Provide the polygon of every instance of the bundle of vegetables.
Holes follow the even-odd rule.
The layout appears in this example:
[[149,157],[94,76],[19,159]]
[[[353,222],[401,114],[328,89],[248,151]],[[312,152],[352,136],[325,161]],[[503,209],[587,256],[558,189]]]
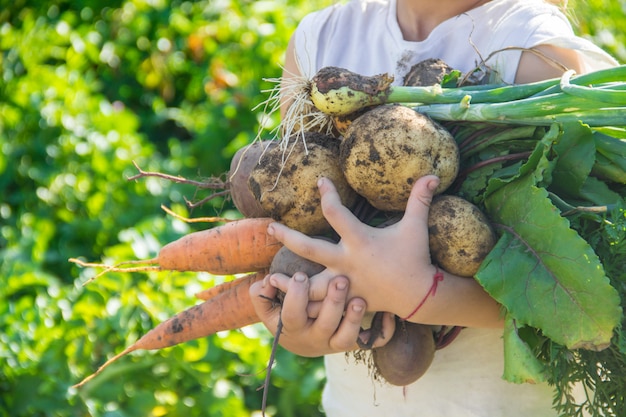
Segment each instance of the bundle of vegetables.
[[[452,70],[433,86],[392,86],[390,76],[364,77],[336,68],[326,68],[302,85],[293,85],[298,94],[281,126],[282,141],[258,141],[240,150],[233,159],[227,181],[211,186],[227,190],[245,219],[187,236],[164,247],[156,259],[145,261],[149,269],[205,271],[220,275],[248,273],[252,274],[198,295],[204,302],[167,321],[103,365],[96,374],[119,357],[138,349],[156,349],[260,321],[250,306],[248,287],[269,270],[291,274],[304,268],[312,274],[318,269],[301,259],[286,261],[280,244],[266,234],[267,223],[275,220],[313,236],[336,238],[321,212],[316,180],[321,176],[332,178],[344,202],[364,221],[374,225],[403,211],[412,183],[422,175],[435,174],[441,178],[441,196],[434,201],[429,220],[431,256],[448,271],[474,278],[502,305],[507,317],[504,335],[505,378],[514,382],[548,381],[555,386],[555,408],[573,416],[587,405],[597,416],[626,413],[626,337],[622,332],[626,294],[626,220],[624,196],[626,189],[626,114],[626,66],[575,77],[568,72],[561,79],[516,86],[488,85],[457,87],[462,74]],[[429,329],[406,326],[406,334],[372,355],[383,379],[403,386],[426,372],[436,348]],[[586,405],[573,403],[569,393],[572,382],[583,381],[593,394]],[[439,220],[436,212],[467,212],[472,221]],[[456,252],[468,257],[450,261],[451,244],[466,245]],[[476,230],[482,237],[467,243]],[[407,375],[406,362],[417,365]],[[455,265],[472,266],[469,270],[456,269]],[[123,268],[107,266],[104,272]],[[455,207],[437,210],[443,204]],[[147,270],[133,265],[129,270]],[[401,362],[389,359],[402,355]]]
[[[578,76],[566,71],[562,78],[524,85],[484,85],[456,87],[461,74],[451,70],[439,84],[428,86],[393,86],[388,75],[364,77],[339,68],[323,68],[306,86],[307,98],[318,110],[335,118],[395,103],[426,115],[452,132],[459,147],[461,164],[460,171],[447,193],[461,196],[475,204],[486,213],[498,235],[498,241],[475,274],[475,279],[502,305],[506,315],[504,338],[505,360],[504,378],[513,382],[547,381],[555,386],[555,407],[567,415],[579,415],[586,406],[596,415],[623,415],[626,411],[626,337],[623,333],[626,291],[626,65]],[[582,381],[591,393],[588,404],[575,405],[569,396],[572,382]]]

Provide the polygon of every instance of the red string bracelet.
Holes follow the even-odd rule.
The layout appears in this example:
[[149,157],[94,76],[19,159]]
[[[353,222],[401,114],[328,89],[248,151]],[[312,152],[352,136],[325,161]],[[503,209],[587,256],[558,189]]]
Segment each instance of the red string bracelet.
[[444,275],[435,264],[436,271],[433,277],[433,282],[429,290],[426,294],[422,300],[412,312],[407,316],[401,320],[405,321],[410,319],[423,305],[430,295],[434,296],[439,282],[443,281]]

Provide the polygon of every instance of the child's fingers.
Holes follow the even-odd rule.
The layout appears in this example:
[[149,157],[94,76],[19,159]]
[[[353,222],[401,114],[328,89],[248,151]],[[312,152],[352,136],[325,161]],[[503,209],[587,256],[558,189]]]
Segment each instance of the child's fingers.
[[320,301],[325,299],[328,293],[330,282],[339,275],[332,270],[326,269],[321,272],[315,275],[310,278],[309,289],[309,299],[315,301]]
[[276,288],[268,284],[265,280],[261,280],[252,284],[249,290],[251,301],[259,318],[271,332],[275,333],[277,327],[278,319],[280,315],[280,310],[274,301],[277,292]]
[[341,276],[332,280],[328,288],[328,294],[322,303],[322,306],[313,327],[314,334],[321,339],[329,340],[336,332],[343,317],[347,301],[349,283],[347,278]]
[[286,293],[288,291],[291,281],[292,277],[286,275],[281,273],[273,273],[266,278],[269,282],[270,286],[274,287],[274,288]]
[[404,215],[401,221],[403,228],[411,230],[424,224],[427,222],[430,206],[434,192],[439,183],[439,178],[433,175],[428,175],[418,179],[415,183],[409,197]]
[[335,351],[350,351],[358,348],[357,341],[358,336],[361,329],[361,323],[366,311],[366,302],[360,298],[355,298],[350,300],[346,308],[344,317],[335,333],[329,341],[330,348]]
[[321,272],[309,278],[309,301],[308,312],[310,318],[317,318],[318,316],[324,301],[328,295],[331,283],[338,275],[338,274],[328,269],[326,269]]
[[[337,274],[327,269],[309,278],[309,302],[317,301],[321,301],[325,299],[328,293],[328,288],[331,280],[337,276]],[[292,277],[281,273],[274,273],[268,276],[269,282],[270,285],[286,293],[288,292]]]
[[319,315],[323,305],[323,301],[309,301],[309,303],[307,306],[307,313],[308,317],[312,319],[316,319]]
[[271,223],[268,227],[267,232],[281,242],[293,252],[305,258],[326,266],[338,259],[336,244],[323,239],[319,239],[313,238],[279,223]]
[[348,208],[343,205],[340,196],[331,180],[327,178],[319,178],[318,185],[321,196],[321,205],[324,216],[332,227],[342,238],[345,236],[353,236],[355,232],[361,229],[363,225],[359,220]]
[[297,272],[291,279],[287,289],[285,297],[282,304],[281,315],[283,326],[283,330],[286,334],[299,332],[309,324],[309,318],[307,312],[309,285],[309,279],[307,275],[301,272]]

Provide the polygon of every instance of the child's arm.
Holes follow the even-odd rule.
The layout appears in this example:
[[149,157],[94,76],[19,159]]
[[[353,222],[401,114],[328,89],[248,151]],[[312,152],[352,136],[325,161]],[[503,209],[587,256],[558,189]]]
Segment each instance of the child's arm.
[[581,74],[584,69],[579,56],[576,51],[549,45],[539,45],[531,49],[535,51],[526,51],[522,52],[515,79],[515,83],[520,84],[527,83],[560,77],[567,70],[572,69]]

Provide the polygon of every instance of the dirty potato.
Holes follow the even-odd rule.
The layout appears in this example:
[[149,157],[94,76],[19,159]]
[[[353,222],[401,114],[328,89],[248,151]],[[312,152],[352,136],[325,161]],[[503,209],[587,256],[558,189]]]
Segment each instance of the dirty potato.
[[450,133],[432,119],[405,106],[397,105],[383,105],[370,110],[352,122],[341,144],[341,166],[347,181],[356,192],[366,198],[372,206],[384,211],[404,211],[413,183],[420,177],[430,174],[437,175],[441,181],[436,193],[441,193],[450,186],[457,176],[460,156],[458,146]]
[[432,261],[440,266],[445,270],[458,276],[471,277],[475,275],[484,259],[495,245],[496,236],[486,216],[478,207],[461,197],[450,195],[441,195],[434,198],[431,204],[428,220],[429,244]]
[[306,132],[303,136],[295,135],[286,148],[276,147],[267,151],[253,170],[249,179],[249,187],[265,211],[274,219],[307,235],[323,234],[330,230],[330,226],[324,217],[321,208],[321,201],[317,183],[320,177],[327,177],[334,183],[344,205],[349,206],[353,204],[356,198],[356,194],[347,183],[339,165],[339,144],[337,140],[329,136],[313,132]]

